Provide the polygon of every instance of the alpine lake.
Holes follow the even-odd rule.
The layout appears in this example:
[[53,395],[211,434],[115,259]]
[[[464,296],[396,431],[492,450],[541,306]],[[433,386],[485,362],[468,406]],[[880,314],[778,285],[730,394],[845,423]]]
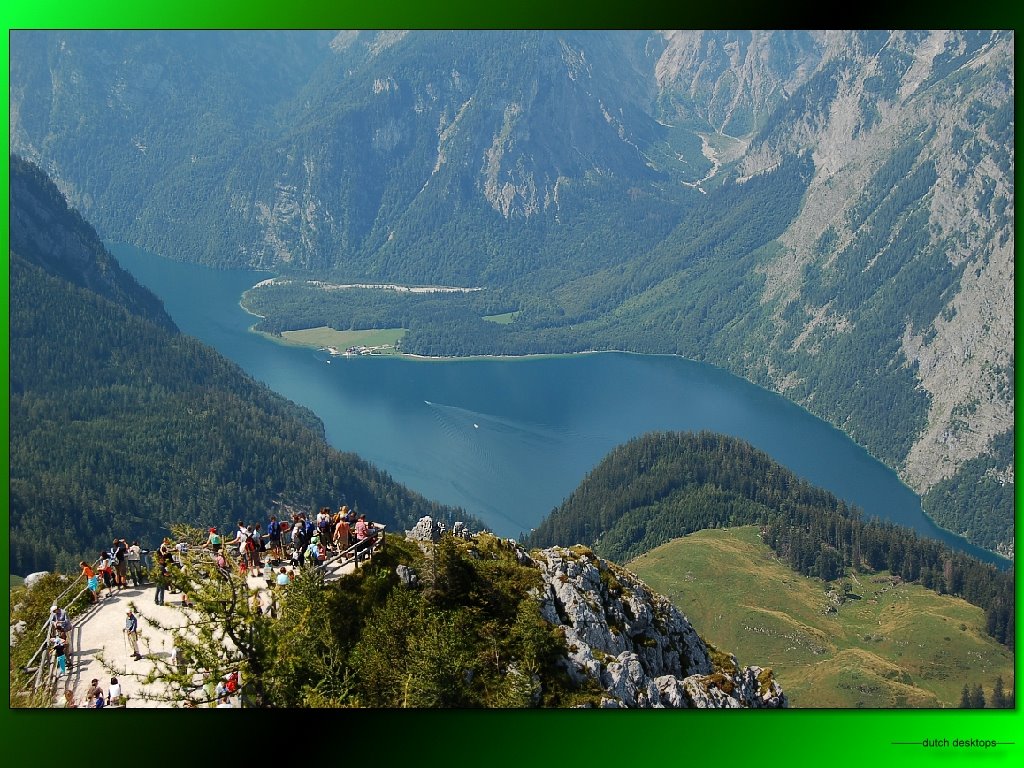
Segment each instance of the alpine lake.
[[835,428],[782,397],[710,365],[673,357],[609,352],[546,357],[426,360],[391,356],[332,356],[321,350],[278,343],[250,330],[256,319],[239,305],[241,293],[270,275],[255,271],[224,271],[170,260],[134,247],[110,243],[109,248],[124,268],[159,297],[180,330],[210,345],[274,391],[314,412],[324,423],[328,442],[337,449],[356,453],[429,499],[465,509],[501,536],[516,537],[534,527],[567,496],[608,452],[628,439],[654,430],[715,431],[746,440],[806,480],[861,508],[866,516],[887,519],[1003,567],[1007,562],[938,527],[923,513],[919,496],[892,471]]

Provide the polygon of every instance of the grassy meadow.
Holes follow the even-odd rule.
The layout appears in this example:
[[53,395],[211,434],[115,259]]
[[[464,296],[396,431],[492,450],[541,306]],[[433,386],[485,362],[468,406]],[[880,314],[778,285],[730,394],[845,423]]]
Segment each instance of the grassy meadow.
[[894,584],[887,573],[848,575],[852,595],[832,613],[825,613],[829,601],[824,581],[796,574],[761,542],[756,525],[731,529],[705,530],[668,543],[626,564],[655,590],[664,593],[691,620],[700,635],[720,649],[734,653],[741,664],[771,667],[794,707],[824,708],[957,707],[964,684],[981,684],[988,698],[998,675],[1010,691],[1014,669],[1012,652],[985,634],[985,612],[961,599],[940,595],[913,584]]
[[340,331],[327,327],[319,327],[307,329],[281,332],[281,338],[286,344],[319,348],[334,347],[341,351],[353,346],[374,347],[388,345],[392,347],[405,335],[406,330],[401,328],[385,329],[351,330]]
[[509,312],[495,315],[485,315],[482,319],[486,321],[502,325],[510,324],[519,316],[520,312],[518,311]]

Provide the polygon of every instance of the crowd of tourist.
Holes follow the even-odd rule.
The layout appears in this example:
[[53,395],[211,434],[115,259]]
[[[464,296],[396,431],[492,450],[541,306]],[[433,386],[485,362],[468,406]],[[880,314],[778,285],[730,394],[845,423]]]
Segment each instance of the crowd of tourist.
[[[335,512],[324,506],[315,515],[298,512],[283,520],[272,514],[264,529],[260,523],[238,522],[232,538],[226,541],[217,526],[209,527],[207,539],[202,547],[210,553],[216,569],[227,576],[235,568],[244,576],[262,575],[272,599],[265,606],[257,591],[252,595],[252,607],[255,612],[276,614],[276,593],[290,584],[298,569],[325,568],[329,559],[336,557],[342,562],[367,558],[379,540],[384,526],[366,520],[365,516],[343,505]],[[82,560],[79,565],[86,582],[86,592],[92,604],[100,603],[129,587],[141,588],[153,583],[155,605],[164,605],[167,591],[178,592],[171,587],[170,568],[187,568],[188,541],[173,542],[167,537],[152,551],[142,548],[139,542],[118,538],[91,563]],[[58,678],[70,674],[72,623],[66,611],[55,604],[51,609],[49,646],[55,660]],[[124,698],[117,678],[113,678],[105,694],[94,678],[86,694],[84,707],[123,706]],[[236,672],[209,686],[219,707],[231,706],[231,697],[239,684]],[[133,659],[142,659],[138,645],[138,619],[129,608],[123,631]],[[65,693],[67,707],[77,706],[69,688]],[[181,605],[190,606],[188,595],[182,594]]]

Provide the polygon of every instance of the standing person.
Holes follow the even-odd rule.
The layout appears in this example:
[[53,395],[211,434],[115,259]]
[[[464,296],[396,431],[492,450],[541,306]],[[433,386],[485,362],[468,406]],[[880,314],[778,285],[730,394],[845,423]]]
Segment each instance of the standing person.
[[107,589],[106,597],[112,597],[115,583],[115,574],[110,553],[107,551],[102,551],[99,556],[98,568],[102,576],[103,582]]
[[251,526],[251,533],[250,535],[252,560],[251,565],[252,568],[262,568],[262,555],[264,548],[263,536],[260,529],[261,527],[259,523],[256,523]]
[[370,547],[370,528],[365,519],[365,514],[360,514],[355,525],[355,531],[357,547],[356,551],[357,561],[362,557],[362,553]]
[[63,630],[57,630],[57,634],[51,638],[51,642],[58,669],[58,676],[63,676],[67,670],[67,637]]
[[133,541],[128,548],[126,558],[128,571],[131,579],[135,587],[139,587],[143,584],[143,579],[141,563],[142,563],[141,547],[137,541]]
[[127,562],[128,546],[125,540],[122,538],[113,540],[111,554],[112,552],[112,564],[114,568],[116,584],[119,590],[128,586],[127,579]]
[[276,515],[272,515],[268,524],[267,530],[269,547],[271,559],[275,559],[279,561],[283,558],[281,530],[281,524],[277,519]]
[[165,595],[165,591],[168,581],[167,560],[169,556],[169,552],[165,546],[166,541],[161,545],[156,554],[156,562],[154,580],[156,585],[155,600],[156,605],[164,605]]
[[86,579],[90,597],[90,601],[94,603],[98,601],[100,589],[99,584],[99,578],[90,565],[84,561],[80,561],[80,565],[83,575]]
[[222,545],[222,540],[220,535],[219,535],[217,527],[211,527],[209,530],[209,534],[206,546],[215,553],[219,551]]
[[51,625],[56,632],[63,632],[66,646],[66,658],[69,659],[72,652],[72,635],[73,625],[66,610],[54,605],[51,608]]
[[316,530],[320,537],[320,541],[326,544],[330,543],[331,522],[330,507],[323,507],[317,515],[316,522]]
[[335,545],[339,552],[344,552],[350,545],[351,530],[350,525],[343,515],[339,514],[337,523],[335,527],[334,536]]
[[174,546],[175,553],[174,557],[179,568],[185,569],[186,565],[186,559],[189,549],[187,541],[181,540]]
[[143,658],[139,652],[138,641],[138,621],[130,607],[126,612],[126,618],[124,630],[129,645],[133,652],[133,658],[136,660]]
[[291,530],[292,534],[292,563],[300,565],[306,548],[305,529],[303,523],[303,518],[300,516],[295,516]]
[[237,545],[240,567],[244,571],[247,565],[248,554],[247,550],[250,531],[240,519],[237,523],[238,528],[234,539],[227,544],[233,546]]

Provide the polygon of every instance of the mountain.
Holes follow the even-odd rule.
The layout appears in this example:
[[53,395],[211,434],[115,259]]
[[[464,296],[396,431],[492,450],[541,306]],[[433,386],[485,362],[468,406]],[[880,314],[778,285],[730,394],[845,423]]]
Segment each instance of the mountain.
[[964,683],[981,684],[991,692],[999,678],[1012,681],[1014,652],[987,636],[985,612],[959,598],[940,594],[883,571],[876,574],[851,573],[838,582],[823,583],[820,579],[797,575],[762,542],[757,525],[703,530],[668,542],[624,565],[653,589],[667,596],[690,620],[707,641],[771,667],[793,708],[883,708],[957,707]]
[[[788,706],[786,696],[769,669],[740,666],[735,657],[707,644],[669,600],[651,590],[631,572],[597,556],[586,547],[554,548],[530,551],[486,533],[457,536],[441,532],[435,521],[424,519],[400,541],[390,544],[388,557],[402,562],[382,566],[399,577],[389,576],[390,594],[377,594],[377,610],[358,616],[360,584],[343,585],[353,594],[346,612],[352,624],[366,620],[349,660],[361,671],[358,687],[361,703],[373,706],[512,706],[632,708],[775,708]],[[335,644],[345,654],[344,643]]]
[[153,294],[140,286],[105,249],[95,232],[74,209],[70,209],[62,195],[39,168],[13,155],[10,159],[10,195],[9,236],[10,250],[20,258],[49,274],[104,298],[127,309],[134,315],[172,332],[177,330],[161,303]]
[[[291,274],[296,284],[262,287],[247,298],[271,332],[314,326],[407,328],[402,349],[423,354],[513,354],[613,349],[676,354],[712,363],[785,395],[836,425],[902,474],[940,524],[991,550],[1012,554],[1013,300],[1014,34],[1010,31],[858,31],[494,32],[388,30],[332,33],[14,32],[11,43],[12,148],[41,163],[105,236],[207,264],[260,266]],[[327,292],[323,281],[435,284],[486,288],[474,294],[403,296]],[[499,325],[483,318],[512,313],[515,321]]]
[[391,526],[409,523],[428,513],[449,520],[455,512],[415,495],[354,455],[338,453],[326,444],[322,425],[313,415],[268,390],[212,350],[178,332],[157,299],[122,272],[88,223],[67,205],[55,186],[33,164],[11,157],[10,344],[10,553],[12,573],[59,569],[73,573],[80,558],[91,559],[117,535],[155,547],[170,521],[227,526],[240,519],[261,521],[285,505],[307,509],[344,502]]
[[850,573],[876,573],[884,570],[942,594],[956,595],[986,611],[986,632],[999,642],[1014,648],[1014,580],[1011,574],[889,523],[862,519],[860,510],[807,483],[746,442],[714,433],[695,433],[649,433],[617,447],[594,468],[581,483],[526,539],[526,545],[538,547],[579,543],[616,562],[628,562],[676,538],[706,529],[758,524],[763,542],[795,572],[831,583]]

